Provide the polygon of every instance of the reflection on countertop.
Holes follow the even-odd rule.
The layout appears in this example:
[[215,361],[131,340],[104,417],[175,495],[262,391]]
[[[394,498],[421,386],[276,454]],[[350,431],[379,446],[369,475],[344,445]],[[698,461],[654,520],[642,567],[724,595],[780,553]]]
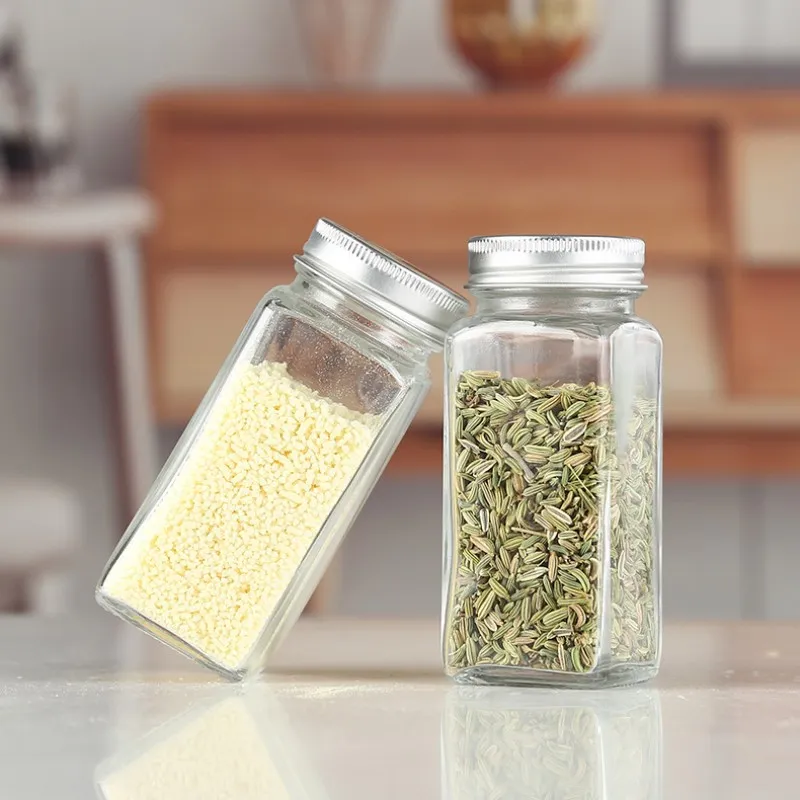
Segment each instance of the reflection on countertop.
[[257,797],[305,800],[511,800],[521,797],[549,800],[740,800],[796,798],[797,754],[800,750],[800,626],[788,624],[683,625],[666,627],[664,671],[653,685],[605,691],[563,691],[453,685],[441,673],[437,623],[402,621],[301,621],[279,653],[269,678],[247,687],[228,684],[153,642],[104,617],[91,626],[76,620],[10,622],[0,618],[0,796],[12,800],[84,800],[94,792],[105,800],[166,800]]
[[[654,800],[662,794],[662,730],[659,691],[653,690],[598,692],[565,692],[494,688],[450,687],[441,706],[441,800],[511,800],[534,797],[561,800]],[[221,698],[197,704],[116,751],[95,770],[96,793],[104,800],[210,800],[264,798],[275,800],[327,800],[331,798],[313,755],[321,756],[315,737],[299,738],[289,708],[270,686],[262,684],[243,691],[228,689]],[[356,733],[343,727],[343,737]]]
[[633,690],[596,693],[493,688],[455,687],[446,698],[443,725],[443,797],[449,800],[548,798],[555,800],[654,800],[661,795],[661,760],[662,732],[659,693],[654,690]]
[[98,795],[105,800],[221,800],[228,798],[242,800],[253,798],[325,800],[324,790],[312,767],[304,757],[303,749],[292,734],[284,709],[270,688],[262,685],[240,694],[234,690],[221,699],[196,707],[157,727],[140,740],[114,754],[96,769],[95,778]]

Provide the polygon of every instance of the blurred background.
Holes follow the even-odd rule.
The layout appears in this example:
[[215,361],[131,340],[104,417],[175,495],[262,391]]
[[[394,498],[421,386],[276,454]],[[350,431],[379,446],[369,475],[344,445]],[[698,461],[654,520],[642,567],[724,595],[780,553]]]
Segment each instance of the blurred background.
[[[665,608],[668,619],[800,617],[800,491],[800,359],[796,354],[800,288],[800,5],[794,0],[157,0],[16,0],[0,5],[0,130],[3,170],[0,216],[0,610],[52,613],[93,609],[93,586],[117,538],[261,294],[291,275],[291,259],[323,214],[396,251],[457,288],[465,280],[465,238],[500,233],[575,233],[641,236],[649,241],[648,284],[639,311],[662,329],[666,343]],[[439,614],[441,527],[439,383],[347,541],[316,607],[321,613],[384,616]]]

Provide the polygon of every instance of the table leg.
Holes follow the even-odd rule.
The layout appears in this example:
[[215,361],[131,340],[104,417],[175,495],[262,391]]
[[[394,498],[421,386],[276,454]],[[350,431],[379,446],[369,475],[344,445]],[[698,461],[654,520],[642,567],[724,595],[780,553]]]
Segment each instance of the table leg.
[[111,239],[105,244],[104,255],[109,277],[110,303],[113,329],[117,401],[121,430],[122,465],[126,491],[123,499],[127,514],[132,514],[140,505],[156,476],[159,466],[156,429],[149,388],[145,314],[139,259],[138,244],[134,237],[127,236]]

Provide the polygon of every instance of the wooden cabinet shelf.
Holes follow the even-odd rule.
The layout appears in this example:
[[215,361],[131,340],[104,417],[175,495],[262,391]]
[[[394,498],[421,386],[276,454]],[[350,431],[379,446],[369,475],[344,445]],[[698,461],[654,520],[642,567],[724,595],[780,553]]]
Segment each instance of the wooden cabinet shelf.
[[[667,476],[689,478],[762,477],[784,478],[794,476],[800,471],[800,424],[789,429],[760,430],[735,427],[718,429],[693,426],[689,429],[667,427],[664,436],[664,469]],[[417,476],[421,473],[440,473],[442,466],[442,433],[436,429],[414,428],[402,441],[388,468],[388,474],[396,476]]]
[[[300,248],[317,217],[326,215],[399,253],[458,290],[465,281],[465,240],[474,235],[504,232],[594,233],[638,236],[648,240],[648,289],[639,309],[661,329],[665,338],[666,468],[675,474],[748,474],[800,472],[800,362],[791,345],[800,338],[800,267],[800,231],[793,217],[800,195],[800,95],[787,93],[548,96],[520,94],[334,93],[197,90],[164,93],[151,98],[146,109],[145,176],[160,211],[160,222],[147,247],[152,376],[159,419],[182,424],[192,412],[259,296],[292,275],[292,255]],[[407,464],[433,468],[436,433],[410,436],[392,463],[395,471]],[[439,379],[414,425],[425,432],[441,420],[441,383]]]
[[695,431],[700,430],[720,432],[735,430],[755,434],[759,432],[796,432],[800,434],[800,402],[793,401],[733,400],[725,398],[678,396],[667,395],[664,400],[664,427],[671,431]]

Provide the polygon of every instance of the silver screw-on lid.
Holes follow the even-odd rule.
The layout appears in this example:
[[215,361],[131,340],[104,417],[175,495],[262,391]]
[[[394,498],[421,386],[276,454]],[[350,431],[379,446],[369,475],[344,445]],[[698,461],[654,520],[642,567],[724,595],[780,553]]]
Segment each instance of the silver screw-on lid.
[[364,303],[388,316],[398,319],[440,346],[448,329],[468,311],[468,300],[423,274],[398,257],[324,218],[319,220],[304,247],[303,254],[294,256],[298,267],[323,276],[341,288],[355,295]]
[[550,287],[611,289],[640,292],[646,288],[643,284],[643,268],[645,260],[645,244],[641,239],[590,236],[496,236],[472,238],[469,242],[469,288],[510,288],[535,286]]

